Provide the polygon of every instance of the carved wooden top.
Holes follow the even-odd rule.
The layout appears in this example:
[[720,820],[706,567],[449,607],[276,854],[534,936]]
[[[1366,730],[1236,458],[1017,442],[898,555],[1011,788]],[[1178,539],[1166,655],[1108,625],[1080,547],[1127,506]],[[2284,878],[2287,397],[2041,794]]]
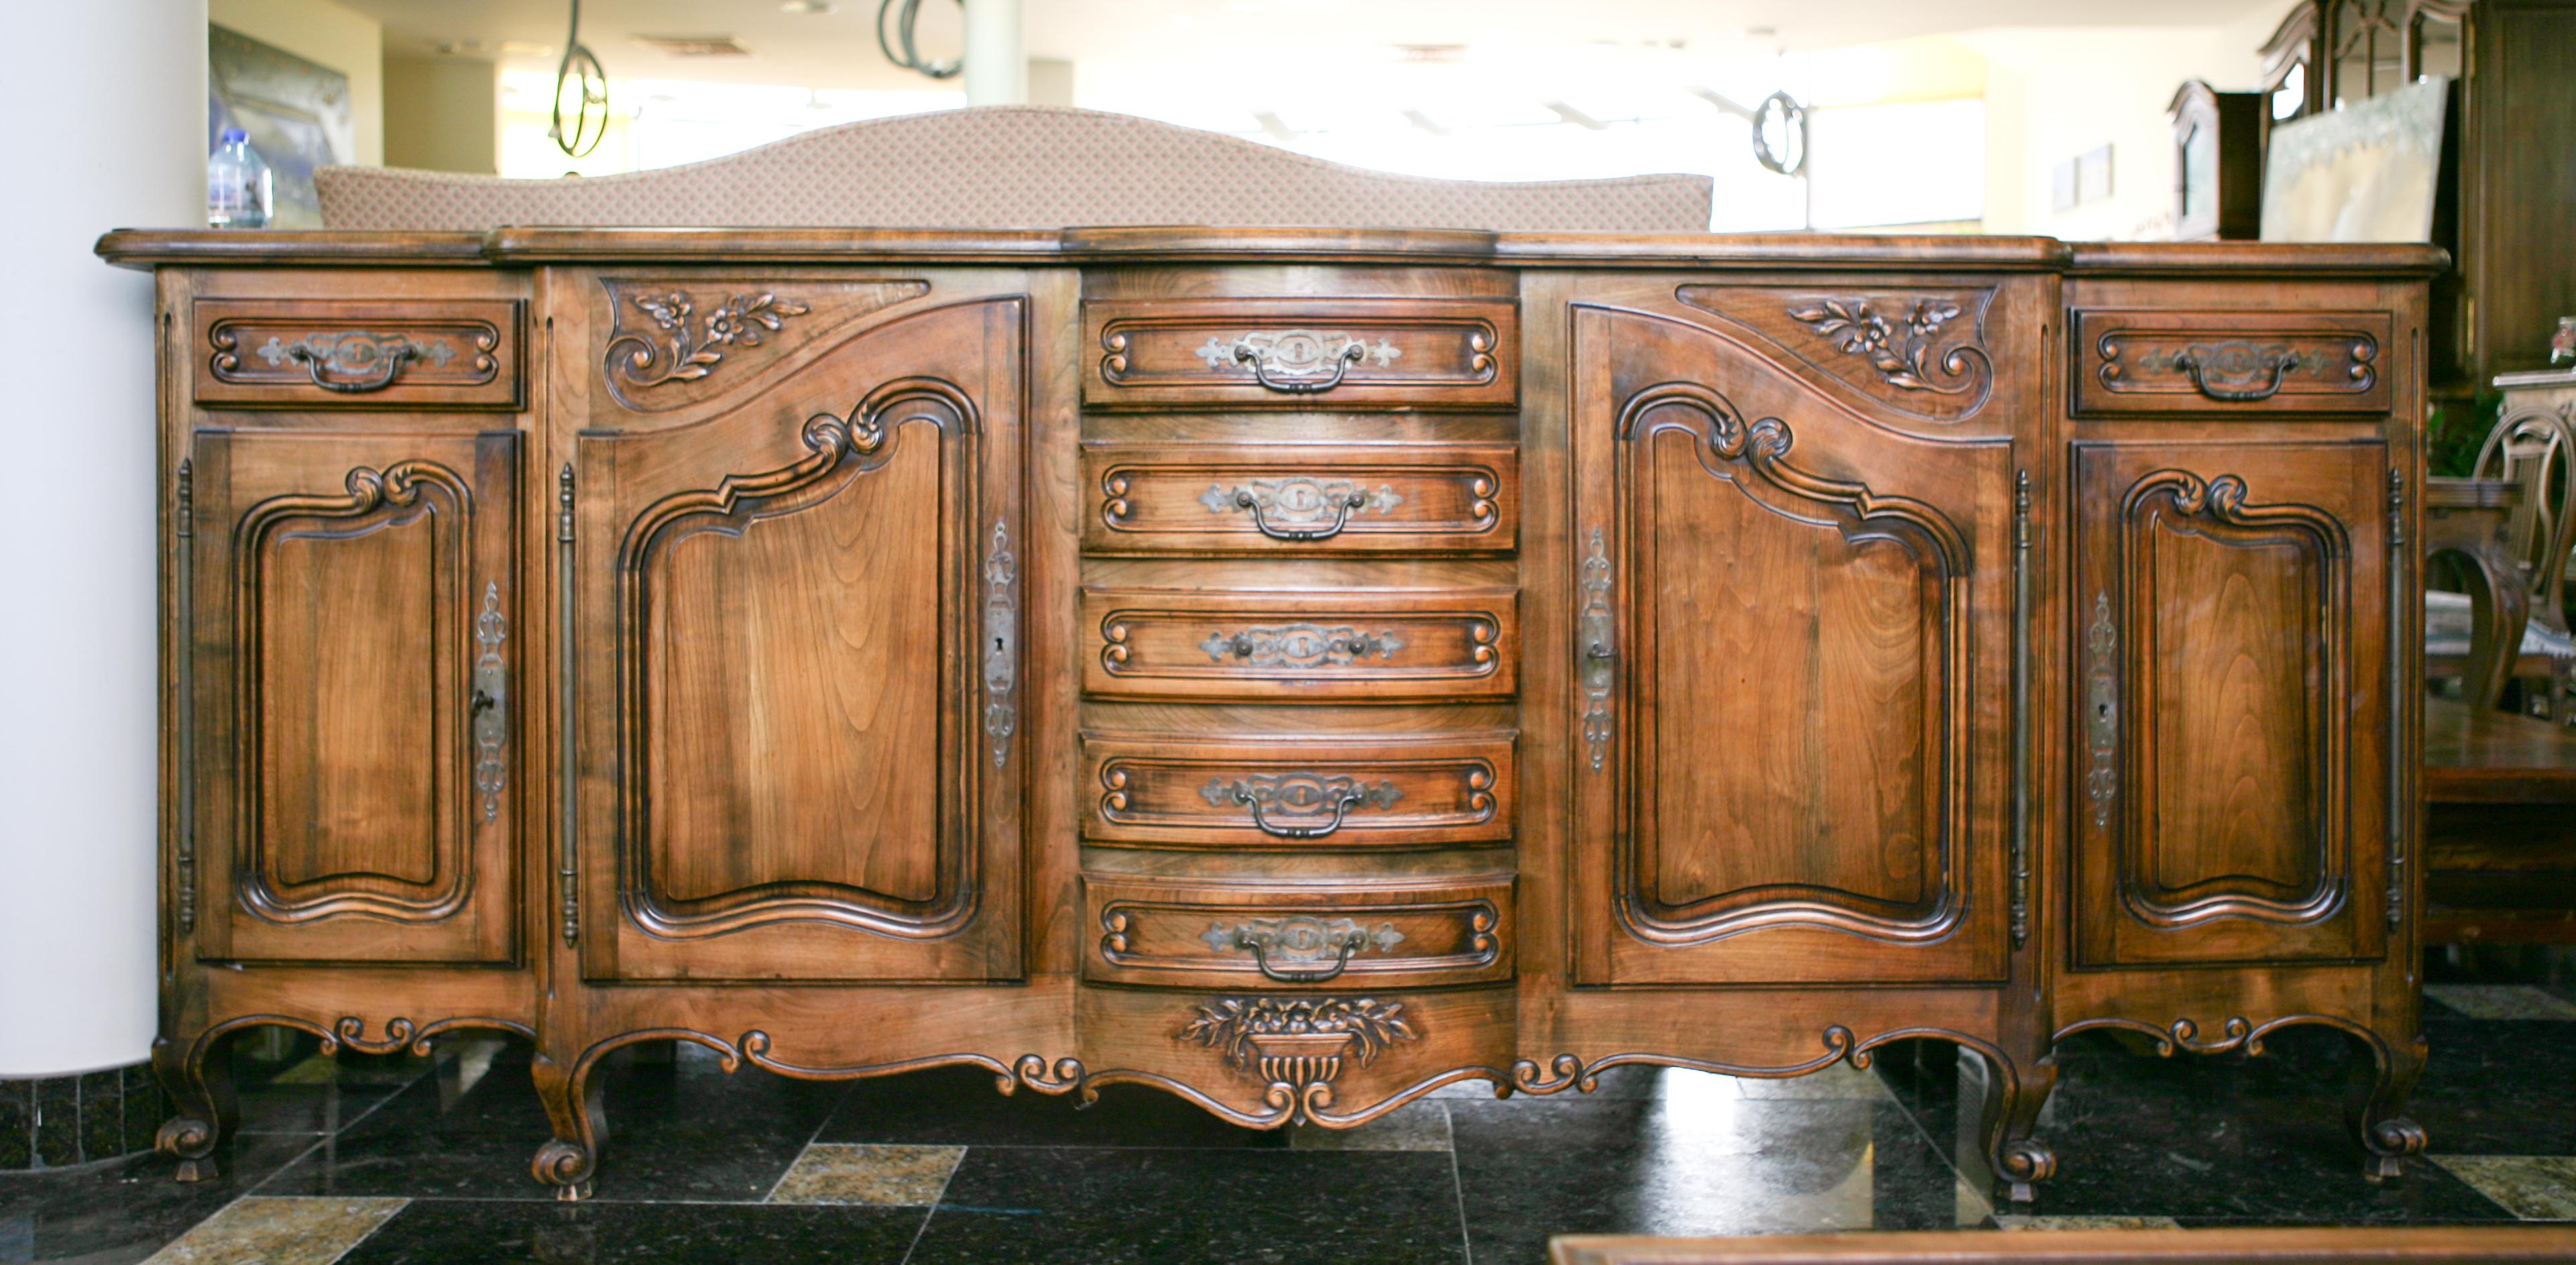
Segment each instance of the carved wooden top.
[[119,229],[103,235],[96,248],[107,261],[125,267],[234,265],[493,266],[612,262],[1067,264],[1155,261],[1391,262],[1504,267],[1755,269],[1779,267],[2061,272],[2094,275],[2433,275],[2448,265],[2445,252],[2423,245],[2296,245],[2253,243],[2066,243],[2043,237],[1963,236],[1922,237],[1803,234],[1656,234],[1403,229],[1295,229],[1178,227],[1039,230],[814,228],[500,228],[487,233]]

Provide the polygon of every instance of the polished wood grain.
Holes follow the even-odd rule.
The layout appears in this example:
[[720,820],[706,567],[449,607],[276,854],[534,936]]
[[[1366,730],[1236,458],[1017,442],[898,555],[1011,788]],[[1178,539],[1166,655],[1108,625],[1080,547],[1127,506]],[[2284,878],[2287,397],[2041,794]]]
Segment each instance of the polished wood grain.
[[442,300],[374,301],[282,300],[209,300],[196,304],[197,344],[207,350],[193,377],[193,398],[204,406],[239,406],[475,409],[516,410],[523,399],[524,304],[517,300]]
[[2125,1229],[2055,1230],[2042,1232],[1954,1231],[1688,1239],[1633,1236],[1560,1236],[1550,1241],[1550,1262],[1557,1265],[1931,1265],[1992,1261],[2050,1265],[2216,1265],[2221,1262],[2262,1262],[2284,1265],[2376,1265],[2383,1262],[2447,1265],[2576,1261],[2576,1229],[2545,1225],[2496,1226]]
[[2305,413],[2380,413],[2388,409],[2389,395],[2378,362],[2387,352],[2391,326],[2387,313],[2127,311],[2087,309],[2075,312],[2075,408],[2077,416],[2150,415],[2260,409],[2268,416]]
[[[2360,1044],[2373,1072],[2350,1111],[2370,1166],[2389,1173],[2425,1144],[2401,1110],[2422,1058],[2412,962],[2424,882],[2414,805],[2416,588],[2425,249],[2066,245],[2050,241],[1183,229],[970,232],[572,229],[445,235],[112,233],[103,253],[160,270],[166,844],[161,1069],[179,1107],[162,1140],[192,1179],[219,1163],[224,1045],[248,1027],[286,1026],[353,1050],[398,1050],[470,1026],[526,1036],[550,1127],[532,1169],[566,1198],[589,1194],[607,1132],[597,1074],[621,1048],[686,1040],[732,1064],[817,1080],[972,1066],[1010,1093],[1153,1085],[1242,1124],[1352,1126],[1467,1079],[1537,1095],[1583,1092],[1628,1064],[1793,1077],[1928,1036],[1971,1051],[1990,1088],[1972,1128],[2006,1195],[2026,1199],[2084,1139],[2040,1136],[2058,1036],[2115,1027],[2186,1052],[2251,1050],[2284,1024],[2330,1026]],[[2372,325],[2374,393],[2318,411],[2226,402],[2081,414],[2077,313],[2180,313],[2240,332]],[[275,382],[237,400],[199,396],[216,315],[345,310],[401,323],[519,310],[516,406]],[[2109,825],[2094,825],[2091,625],[2101,596],[2112,613]],[[1124,369],[1102,337],[1132,317]]]

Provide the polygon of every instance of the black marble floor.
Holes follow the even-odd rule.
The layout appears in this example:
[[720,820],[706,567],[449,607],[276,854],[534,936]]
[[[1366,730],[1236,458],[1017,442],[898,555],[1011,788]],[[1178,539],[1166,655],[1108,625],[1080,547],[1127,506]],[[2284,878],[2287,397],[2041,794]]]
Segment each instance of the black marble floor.
[[1945,1045],[1897,1046],[1870,1073],[1841,1068],[1792,1082],[1738,1081],[1678,1071],[1623,1069],[1592,1095],[1502,1100],[1466,1084],[1354,1132],[1243,1132],[1154,1090],[1115,1086],[1089,1111],[1039,1095],[998,1096],[986,1074],[949,1070],[850,1085],[800,1084],[748,1069],[730,1077],[694,1046],[631,1060],[609,1073],[607,1106],[615,1132],[589,1203],[557,1205],[526,1171],[546,1124],[527,1081],[524,1047],[455,1042],[431,1060],[321,1057],[290,1043],[237,1061],[246,1117],[217,1182],[179,1186],[157,1156],[49,1173],[0,1175],[0,1260],[266,1265],[761,1261],[763,1265],[973,1262],[1540,1262],[1548,1235],[1578,1232],[1713,1234],[1980,1226],[2443,1223],[2576,1218],[2576,988],[2543,972],[2520,981],[2436,983],[2427,1009],[2433,1062],[2415,1101],[2434,1153],[2400,1182],[2369,1183],[2340,1125],[2340,1085],[2359,1049],[2332,1031],[2293,1032],[2263,1058],[2154,1059],[2106,1039],[2070,1045],[2040,1130],[2062,1163],[2034,1206],[1997,1208],[1962,1128],[1982,1088]]

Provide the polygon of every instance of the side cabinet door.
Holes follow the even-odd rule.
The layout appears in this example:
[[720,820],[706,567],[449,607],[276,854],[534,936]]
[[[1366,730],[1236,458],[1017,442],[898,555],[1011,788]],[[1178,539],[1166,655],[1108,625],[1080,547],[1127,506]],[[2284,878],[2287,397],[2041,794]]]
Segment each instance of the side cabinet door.
[[2073,698],[2076,945],[2079,965],[2379,958],[2387,944],[2390,625],[2406,615],[2390,603],[2386,575],[2389,459],[2379,441],[2232,444],[2107,441],[2073,445],[2078,524]]
[[523,780],[512,715],[523,594],[516,565],[520,435],[330,435],[199,429],[188,454],[185,700],[191,806],[179,856],[180,908],[203,958],[253,961],[504,962],[515,958],[513,845]]
[[1574,311],[1576,710],[1576,978],[1588,983],[1994,980],[2007,974],[2006,869],[2014,472],[2008,440],[1924,440],[1870,423],[1764,357],[1701,326],[1636,312],[1579,307]]
[[[703,404],[649,415],[645,388],[624,413],[597,403],[574,445],[577,702],[581,767],[578,948],[588,977],[651,980],[1009,979],[1019,973],[1020,757],[1013,748],[1019,677],[1023,299],[998,298],[899,312],[848,336],[718,368]],[[611,340],[583,372],[622,372],[624,350]],[[798,311],[826,297],[798,290]]]

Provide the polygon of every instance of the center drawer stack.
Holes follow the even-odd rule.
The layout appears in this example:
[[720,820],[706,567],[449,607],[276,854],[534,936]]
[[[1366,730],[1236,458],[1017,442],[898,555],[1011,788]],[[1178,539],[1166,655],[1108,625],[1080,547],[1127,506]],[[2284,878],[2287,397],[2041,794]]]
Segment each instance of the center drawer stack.
[[[1124,270],[1089,277],[1084,306],[1081,788],[1086,919],[1081,974],[1090,984],[1244,994],[1277,1008],[1308,994],[1461,989],[1507,982],[1513,973],[1512,848],[1516,807],[1519,480],[1517,304],[1505,277],[1470,272],[1332,273],[1324,295],[1314,270]],[[1416,997],[1416,1020],[1440,1004]]]

